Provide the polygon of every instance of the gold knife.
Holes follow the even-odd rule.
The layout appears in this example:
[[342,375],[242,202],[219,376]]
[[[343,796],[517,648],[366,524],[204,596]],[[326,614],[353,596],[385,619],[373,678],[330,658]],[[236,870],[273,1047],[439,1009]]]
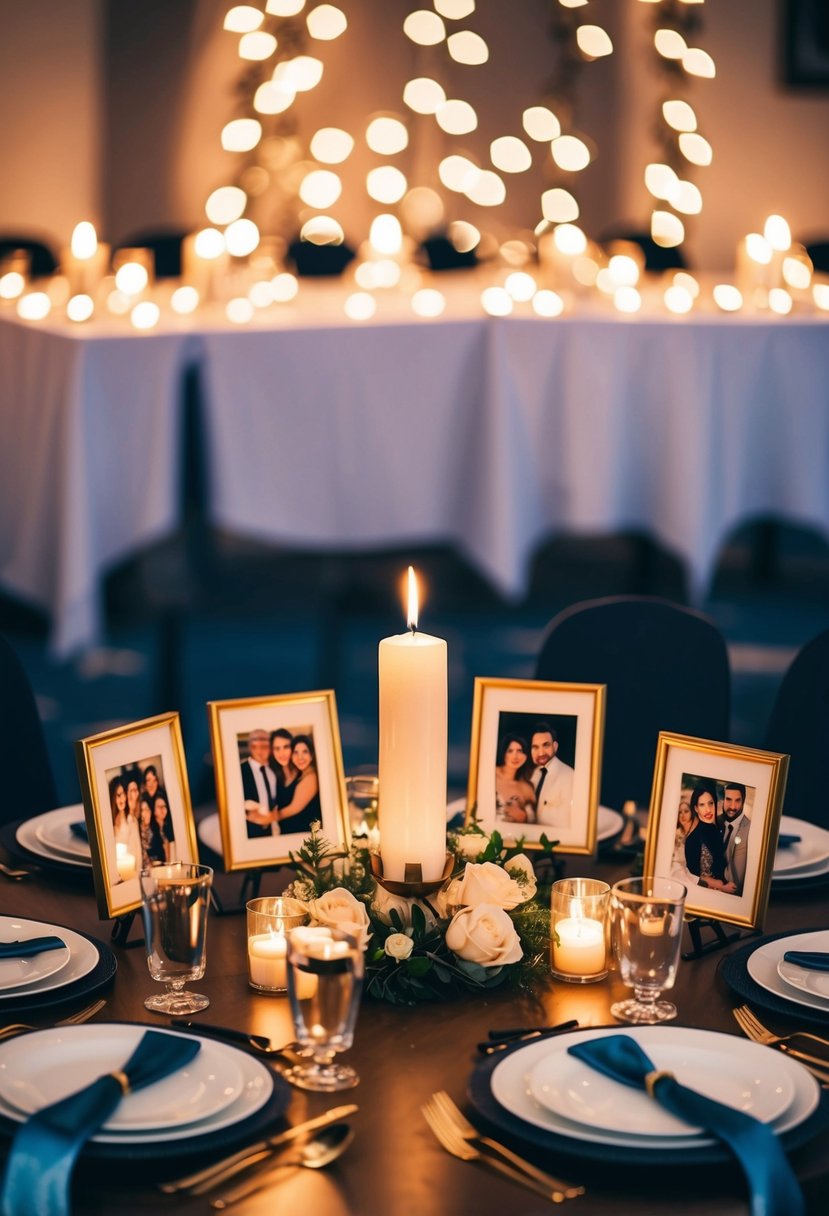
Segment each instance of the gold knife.
[[352,1115],[359,1109],[354,1103],[333,1108],[317,1117],[296,1125],[274,1136],[247,1146],[236,1153],[198,1172],[167,1182],[161,1183],[159,1189],[166,1193],[175,1193],[186,1189],[196,1195],[202,1194],[269,1156],[274,1150],[295,1139]]

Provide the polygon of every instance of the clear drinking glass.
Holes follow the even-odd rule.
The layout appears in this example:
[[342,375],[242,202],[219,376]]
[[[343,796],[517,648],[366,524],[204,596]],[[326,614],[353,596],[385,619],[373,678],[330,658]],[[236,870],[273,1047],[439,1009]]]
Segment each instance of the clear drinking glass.
[[345,783],[352,833],[355,837],[368,836],[369,847],[377,847],[379,836],[378,829],[379,783],[377,769],[366,765],[346,777]]
[[297,928],[288,935],[288,989],[296,1038],[310,1056],[282,1074],[300,1088],[330,1092],[353,1087],[360,1079],[351,1066],[334,1063],[335,1055],[351,1048],[364,973],[364,959],[362,947],[354,937],[338,929],[316,928]]
[[622,1021],[640,1024],[652,1024],[673,1019],[677,1014],[676,1005],[658,999],[663,990],[673,988],[679,958],[686,887],[673,879],[646,876],[623,880],[613,885],[611,892],[611,908],[613,943],[623,982],[634,990],[634,997],[611,1005],[612,1015]]
[[144,1002],[146,1009],[175,1016],[191,1014],[208,1007],[209,997],[183,990],[186,982],[201,979],[204,974],[208,904],[213,872],[209,867],[186,863],[162,863],[141,871],[142,911],[149,970],[152,977],[167,986],[166,991],[147,998]]

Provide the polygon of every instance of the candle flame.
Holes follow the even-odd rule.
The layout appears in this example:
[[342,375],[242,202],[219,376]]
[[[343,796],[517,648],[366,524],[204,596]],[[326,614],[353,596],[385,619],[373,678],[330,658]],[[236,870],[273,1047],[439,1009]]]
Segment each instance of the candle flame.
[[418,590],[416,577],[413,567],[409,565],[408,570],[408,609],[407,616],[408,626],[413,632],[416,632],[418,623]]
[[82,260],[86,260],[93,257],[97,250],[97,235],[93,224],[88,221],[82,221],[76,225],[71,238],[71,251],[74,257]]

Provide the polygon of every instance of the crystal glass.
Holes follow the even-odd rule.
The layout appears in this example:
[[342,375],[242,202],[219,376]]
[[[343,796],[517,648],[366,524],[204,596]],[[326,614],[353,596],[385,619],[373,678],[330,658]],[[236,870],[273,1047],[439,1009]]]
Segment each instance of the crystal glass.
[[213,871],[209,867],[186,863],[155,864],[141,872],[142,911],[149,972],[154,979],[166,985],[166,991],[147,998],[144,1003],[150,1011],[177,1016],[196,1013],[209,1005],[209,997],[184,990],[185,983],[203,978],[205,968],[207,913]]
[[364,971],[363,949],[355,938],[338,929],[316,928],[299,928],[290,932],[288,946],[288,989],[296,1038],[310,1056],[282,1074],[293,1084],[305,1089],[330,1092],[355,1086],[360,1078],[352,1067],[334,1062],[336,1054],[348,1050],[352,1044]]
[[673,1019],[678,1013],[674,1004],[659,999],[662,992],[673,987],[679,959],[686,887],[673,879],[645,876],[619,881],[611,889],[611,909],[613,944],[623,982],[634,990],[634,997],[611,1005],[612,1015],[622,1021],[640,1024],[652,1024]]
[[607,973],[606,959],[607,949],[606,943],[609,885],[603,881],[583,878],[557,880],[553,885],[551,896],[551,928],[552,974],[557,978],[576,983],[594,982],[605,977]]
[[346,777],[345,783],[352,835],[356,837],[367,836],[369,847],[376,849],[379,845],[378,815],[379,801],[379,782],[376,768],[365,766]]
[[283,897],[260,897],[247,902],[247,946],[249,986],[261,992],[278,993],[287,991],[287,935],[289,931],[306,923],[308,919],[307,907],[301,901]]

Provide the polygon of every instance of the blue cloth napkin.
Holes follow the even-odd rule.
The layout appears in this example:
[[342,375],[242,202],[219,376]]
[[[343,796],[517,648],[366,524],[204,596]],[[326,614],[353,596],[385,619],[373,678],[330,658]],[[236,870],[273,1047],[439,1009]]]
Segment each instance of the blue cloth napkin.
[[795,951],[786,951],[783,956],[785,961],[806,969],[821,971],[829,971],[829,953],[823,952]]
[[802,838],[800,835],[790,834],[779,834],[777,842],[777,846],[780,848],[785,848],[790,847],[797,843],[800,843]]
[[11,1145],[0,1203],[1,1216],[69,1216],[71,1175],[76,1160],[84,1145],[110,1117],[126,1093],[148,1086],[189,1063],[200,1050],[201,1044],[194,1038],[147,1031],[121,1071],[102,1076],[83,1089],[37,1112],[17,1132]]
[[703,1127],[733,1153],[745,1174],[750,1189],[750,1209],[753,1216],[803,1216],[805,1210],[803,1197],[795,1176],[772,1129],[767,1125],[745,1114],[682,1085],[668,1073],[659,1073],[637,1041],[627,1035],[618,1034],[578,1043],[568,1048],[568,1052],[605,1075],[625,1085],[650,1092],[656,1102],[683,1121]]
[[22,941],[4,942],[0,944],[0,959],[21,958],[33,956],[43,952],[65,947],[65,942],[57,936],[45,936]]
[[72,822],[70,826],[70,830],[72,834],[86,841],[89,839],[87,825],[85,821]]

